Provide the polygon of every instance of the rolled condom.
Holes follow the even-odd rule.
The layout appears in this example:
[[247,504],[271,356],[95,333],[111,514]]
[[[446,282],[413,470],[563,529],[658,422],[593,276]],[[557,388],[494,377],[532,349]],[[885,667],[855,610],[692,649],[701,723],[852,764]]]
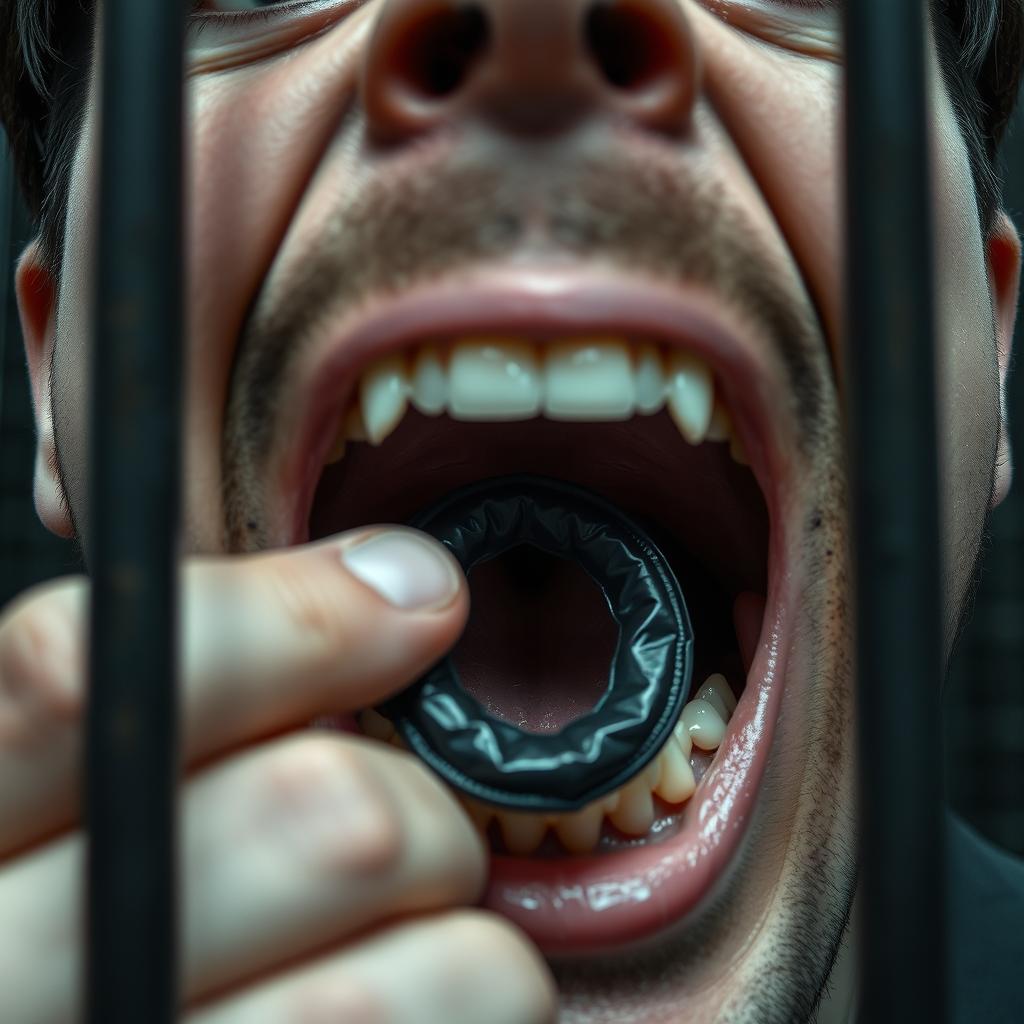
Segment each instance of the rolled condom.
[[650,537],[611,503],[585,489],[556,480],[529,475],[489,479],[454,492],[413,518],[410,525],[434,536],[450,550],[472,581],[472,568],[524,544],[580,565],[602,590],[619,633],[605,691],[594,708],[557,731],[537,736],[492,715],[462,685],[452,655],[445,656],[413,685],[381,706],[409,747],[452,787],[484,803],[515,810],[564,812],[579,809],[629,781],[655,757],[672,732],[689,695],[693,665],[693,632],[682,591],[667,561]]

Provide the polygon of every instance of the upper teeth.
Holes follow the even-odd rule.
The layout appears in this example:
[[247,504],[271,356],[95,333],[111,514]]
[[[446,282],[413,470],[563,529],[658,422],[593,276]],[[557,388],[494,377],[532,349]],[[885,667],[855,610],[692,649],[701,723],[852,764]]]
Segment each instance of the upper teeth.
[[637,414],[652,415],[666,406],[684,438],[694,446],[706,440],[728,441],[734,459],[746,464],[745,452],[734,430],[729,412],[716,390],[709,365],[692,353],[675,350],[662,351],[651,343],[634,344],[621,338],[603,337],[557,341],[541,346],[520,338],[472,337],[459,340],[446,351],[426,345],[411,353],[390,354],[368,367],[360,380],[358,413],[343,417],[327,458],[330,463],[343,457],[346,440],[367,440],[379,446],[400,423],[410,405],[430,417],[447,412],[453,419],[510,421],[543,416],[557,420],[626,420]]

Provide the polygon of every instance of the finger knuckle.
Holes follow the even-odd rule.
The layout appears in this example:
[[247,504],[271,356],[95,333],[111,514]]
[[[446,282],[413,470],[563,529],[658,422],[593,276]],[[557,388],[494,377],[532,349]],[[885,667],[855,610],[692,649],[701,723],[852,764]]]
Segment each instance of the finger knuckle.
[[405,834],[398,809],[385,786],[376,778],[371,761],[360,748],[333,737],[304,737],[284,745],[267,763],[258,785],[265,816],[262,827],[271,830],[316,873],[330,875],[361,873],[378,874],[393,870],[401,860],[405,849]]
[[339,649],[345,628],[342,603],[337,588],[332,585],[332,574],[310,571],[309,566],[294,559],[283,558],[274,562],[269,573],[269,584],[291,626],[295,628],[306,642],[328,650]]
[[428,840],[438,852],[437,860],[439,867],[454,888],[452,897],[475,898],[483,888],[488,870],[488,856],[483,838],[458,805],[453,794],[421,761],[411,757],[407,759],[407,789],[423,810],[430,833]]
[[550,1024],[557,1019],[557,993],[549,972],[538,953],[517,927],[493,912],[477,909],[449,911],[443,926],[444,936],[439,939],[439,970],[450,972],[441,981],[442,990],[454,993],[465,987],[467,978],[489,990],[507,1014],[499,1019],[522,1024]]
[[325,972],[301,985],[297,986],[289,1002],[284,1019],[291,1024],[338,1024],[343,1021],[352,1024],[392,1024],[393,1020],[388,1007],[379,993],[348,972]]
[[291,741],[272,752],[263,765],[260,789],[273,807],[279,806],[288,808],[329,786],[336,772],[345,768],[357,770],[343,751],[339,751],[334,744],[328,744],[320,737],[312,737],[301,741]]
[[447,915],[444,926],[446,943],[451,951],[456,951],[476,962],[500,962],[521,959],[523,942],[521,933],[498,915],[487,911],[463,909],[452,911]]
[[82,712],[83,692],[78,678],[81,619],[75,615],[67,581],[33,590],[19,599],[0,623],[0,741],[9,746],[22,747],[45,741],[56,731],[78,721]]

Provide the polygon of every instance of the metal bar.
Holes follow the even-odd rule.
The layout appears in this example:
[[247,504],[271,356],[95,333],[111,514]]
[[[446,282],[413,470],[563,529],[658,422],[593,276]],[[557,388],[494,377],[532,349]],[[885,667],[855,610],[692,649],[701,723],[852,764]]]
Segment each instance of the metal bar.
[[182,81],[184,5],[163,0],[104,0],[102,34],[101,174],[90,432],[90,497],[84,530],[93,582],[87,726],[85,808],[88,828],[85,1017],[92,1024],[169,1024],[178,1018],[177,887],[176,815],[178,770],[177,641],[177,567],[181,469],[181,367],[183,347],[182,192]]
[[940,546],[935,403],[933,236],[927,130],[929,119],[924,64],[925,0],[858,0],[845,4],[846,66],[847,243],[845,344],[856,590],[862,930],[860,956],[860,1020],[873,1023],[914,1020],[940,1022],[945,1019],[944,871],[940,744],[940,685],[942,666]]

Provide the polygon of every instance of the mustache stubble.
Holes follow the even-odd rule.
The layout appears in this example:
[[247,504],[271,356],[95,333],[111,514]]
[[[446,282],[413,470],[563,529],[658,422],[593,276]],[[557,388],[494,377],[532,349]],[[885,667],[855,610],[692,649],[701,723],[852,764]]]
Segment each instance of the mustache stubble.
[[657,149],[638,155],[627,146],[610,148],[605,144],[578,147],[568,154],[538,153],[535,160],[505,160],[500,150],[469,147],[455,158],[449,150],[432,163],[397,161],[364,174],[346,188],[339,173],[337,203],[320,230],[273,267],[242,329],[233,369],[223,444],[226,537],[230,550],[251,546],[259,524],[261,458],[269,451],[280,402],[285,400],[291,365],[318,331],[366,303],[483,264],[537,260],[608,266],[671,282],[705,286],[761,328],[777,347],[805,443],[812,447],[825,395],[819,365],[822,343],[815,324],[794,293],[794,282],[762,246],[745,213],[714,174],[699,174],[676,155]]

